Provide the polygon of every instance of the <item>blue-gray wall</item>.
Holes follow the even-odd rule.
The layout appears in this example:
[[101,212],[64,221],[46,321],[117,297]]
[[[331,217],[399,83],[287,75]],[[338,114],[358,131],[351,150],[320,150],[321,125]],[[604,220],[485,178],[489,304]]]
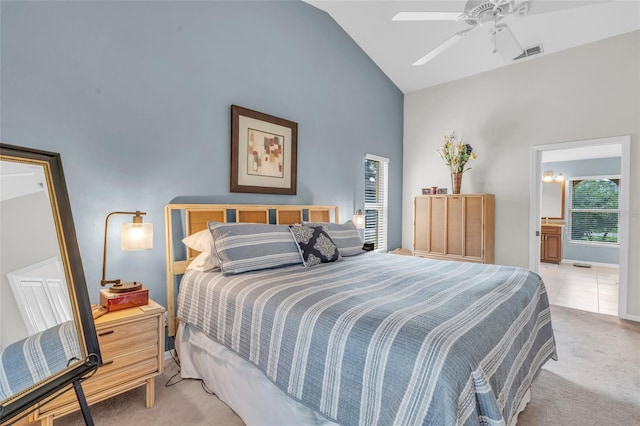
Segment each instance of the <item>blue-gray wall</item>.
[[[555,174],[562,173],[564,177],[568,179],[574,177],[589,177],[621,174],[621,161],[620,157],[614,157],[610,158],[606,158],[542,163],[542,170],[552,170]],[[576,243],[569,243],[570,236],[568,226],[563,227],[563,259],[610,264],[619,264],[619,247],[596,246],[592,246]],[[568,211],[570,194],[567,187],[565,194],[565,220],[568,220],[569,216]]]
[[[61,152],[85,273],[92,301],[98,300],[105,215],[114,210],[143,210],[154,225],[154,250],[139,252],[120,252],[116,232],[110,238],[107,278],[142,281],[150,290],[150,297],[165,305],[164,205],[175,199],[233,203],[338,204],[342,221],[363,205],[363,160],[366,152],[389,158],[389,248],[401,246],[401,215],[403,94],[328,15],[304,2],[1,2],[1,98],[0,137],[2,142]],[[238,105],[298,122],[298,193],[294,197],[229,193],[230,104]],[[128,218],[113,219],[112,231]]]

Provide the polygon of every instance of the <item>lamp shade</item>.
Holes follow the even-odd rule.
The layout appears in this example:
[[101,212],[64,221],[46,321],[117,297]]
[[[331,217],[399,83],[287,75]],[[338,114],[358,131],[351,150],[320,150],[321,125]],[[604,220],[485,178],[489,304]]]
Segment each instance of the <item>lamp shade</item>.
[[365,227],[365,217],[362,212],[362,210],[358,209],[352,219],[357,229],[364,229]]
[[121,250],[131,251],[144,250],[153,248],[153,223],[123,223],[121,226]]

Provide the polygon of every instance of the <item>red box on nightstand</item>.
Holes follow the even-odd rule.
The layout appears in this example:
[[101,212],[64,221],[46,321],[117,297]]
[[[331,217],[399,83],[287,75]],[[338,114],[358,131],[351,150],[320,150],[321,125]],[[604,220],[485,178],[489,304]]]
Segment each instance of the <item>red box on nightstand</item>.
[[108,312],[134,307],[148,305],[148,289],[144,288],[140,288],[140,289],[127,292],[115,293],[117,292],[111,292],[107,289],[100,290],[100,305],[106,307]]

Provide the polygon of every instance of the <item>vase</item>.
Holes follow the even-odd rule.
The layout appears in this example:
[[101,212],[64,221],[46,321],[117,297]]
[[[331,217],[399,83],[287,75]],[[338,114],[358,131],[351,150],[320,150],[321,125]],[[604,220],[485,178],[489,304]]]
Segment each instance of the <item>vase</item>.
[[463,173],[461,172],[457,172],[459,173],[451,173],[452,189],[452,193],[455,194],[460,194],[460,192],[462,177]]

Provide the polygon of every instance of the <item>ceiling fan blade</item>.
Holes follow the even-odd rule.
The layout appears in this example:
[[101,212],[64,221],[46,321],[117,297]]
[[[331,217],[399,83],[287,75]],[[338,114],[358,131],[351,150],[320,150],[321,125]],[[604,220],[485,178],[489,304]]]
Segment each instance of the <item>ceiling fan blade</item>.
[[432,50],[427,54],[412,64],[412,65],[417,66],[423,65],[434,58],[459,41],[467,36],[475,27],[460,32],[455,34]]
[[490,34],[494,39],[494,53],[499,52],[505,61],[511,61],[524,51],[508,26],[504,24],[497,24]]
[[439,21],[446,20],[455,21],[460,19],[464,14],[457,12],[399,12],[393,16],[392,21]]

